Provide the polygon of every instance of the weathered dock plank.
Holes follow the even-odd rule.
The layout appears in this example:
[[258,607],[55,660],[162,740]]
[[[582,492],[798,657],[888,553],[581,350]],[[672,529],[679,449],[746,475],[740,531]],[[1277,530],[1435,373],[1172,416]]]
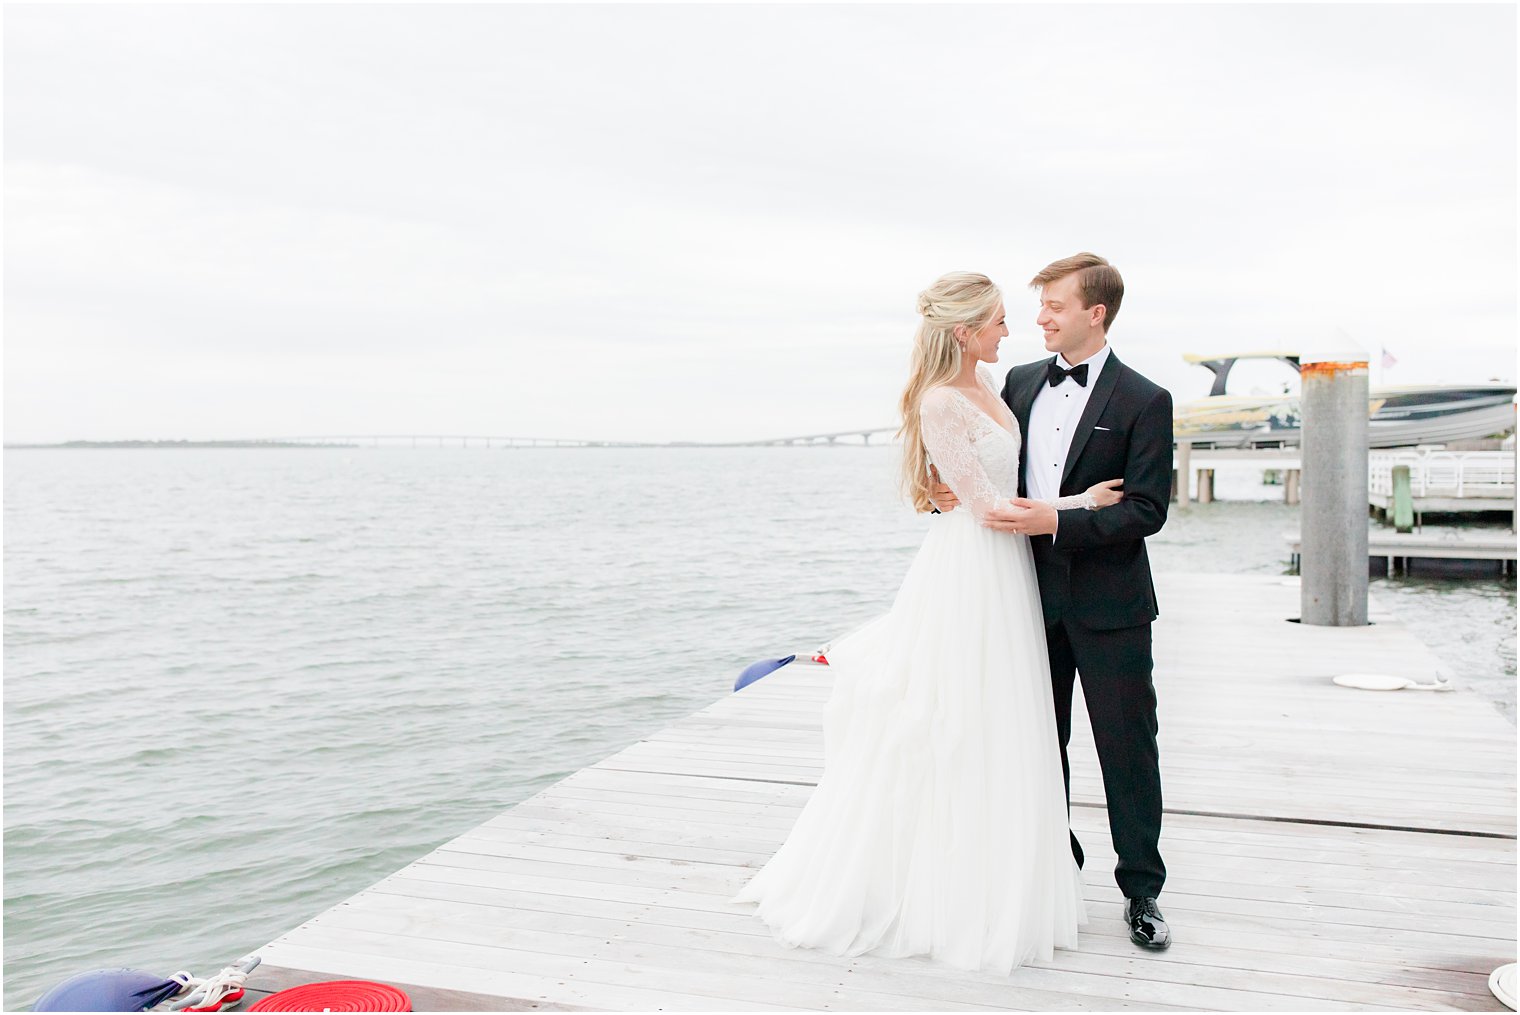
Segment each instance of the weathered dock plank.
[[[1399,559],[1435,559],[1506,562],[1512,565],[1517,557],[1517,539],[1513,532],[1474,531],[1455,528],[1432,528],[1403,534],[1380,526],[1369,525],[1368,558],[1386,558],[1391,574],[1392,562]],[[1295,565],[1302,552],[1302,538],[1299,532],[1286,532],[1284,537]],[[1497,502],[1502,510],[1511,510],[1515,504],[1512,493],[1510,498]],[[1418,511],[1454,510],[1448,507],[1416,507]],[[1473,510],[1482,510],[1484,502],[1468,502],[1466,506]]]
[[1487,988],[1488,973],[1516,957],[1515,732],[1488,704],[1464,692],[1365,692],[1332,685],[1335,673],[1375,671],[1431,681],[1440,666],[1427,649],[1374,604],[1372,628],[1335,631],[1293,624],[1299,594],[1291,579],[1175,575],[1158,577],[1165,616],[1155,629],[1169,879],[1163,901],[1177,939],[1171,951],[1151,955],[1133,947],[1122,924],[1099,775],[1085,723],[1073,748],[1073,822],[1087,847],[1088,922],[1078,948],[1003,976],[954,970],[925,960],[847,959],[779,946],[746,908],[727,901],[781,843],[822,770],[820,712],[831,686],[827,667],[791,666],[552,786],[264,947],[253,993],[308,980],[359,977],[395,982],[411,991],[419,1009],[918,1010],[1502,1010]]

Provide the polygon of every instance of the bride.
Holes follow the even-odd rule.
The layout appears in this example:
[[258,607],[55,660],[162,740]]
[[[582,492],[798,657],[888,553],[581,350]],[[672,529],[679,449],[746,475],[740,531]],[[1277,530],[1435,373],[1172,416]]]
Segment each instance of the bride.
[[[930,511],[930,462],[968,510],[935,515],[889,613],[832,646],[828,656],[836,683],[824,715],[826,771],[782,847],[735,899],[759,904],[757,912],[783,943],[848,955],[927,956],[957,967],[1001,972],[1076,944],[1078,924],[1086,923],[1078,870],[1072,854],[1041,607],[1028,538],[979,525],[987,510],[1017,495],[1021,437],[987,370],[1007,332],[1000,291],[982,274],[952,273],[922,292],[910,377],[901,401],[904,487],[917,511]],[[1097,509],[1118,502],[1117,480],[1055,503],[1055,507]]]

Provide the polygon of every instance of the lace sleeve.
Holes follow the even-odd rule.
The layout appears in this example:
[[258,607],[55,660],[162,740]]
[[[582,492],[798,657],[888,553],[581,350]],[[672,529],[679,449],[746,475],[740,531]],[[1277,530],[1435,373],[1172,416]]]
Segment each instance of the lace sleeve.
[[935,387],[924,394],[920,410],[923,439],[931,460],[938,470],[941,478],[980,523],[993,506],[1006,506],[1006,500],[987,475],[971,443],[971,406],[948,387]]
[[1075,495],[1059,497],[1048,503],[1058,510],[1076,509],[1097,510],[1096,500],[1091,493],[1084,491],[1083,493]]
[[[1080,494],[1057,498],[1049,503],[1057,510],[1079,509],[1096,510],[1097,506],[1094,497],[1086,491]],[[984,388],[995,398],[1001,399],[990,371],[984,364],[977,364],[977,375]],[[1017,420],[1013,424],[1017,429]]]

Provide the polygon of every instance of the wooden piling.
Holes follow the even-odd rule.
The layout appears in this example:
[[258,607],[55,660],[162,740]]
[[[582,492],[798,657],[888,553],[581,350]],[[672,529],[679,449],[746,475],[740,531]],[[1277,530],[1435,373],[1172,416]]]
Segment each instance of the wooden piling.
[[1410,470],[1409,465],[1397,465],[1392,468],[1392,492],[1393,520],[1396,531],[1402,533],[1411,533],[1414,528],[1414,512]]
[[1176,466],[1174,471],[1176,490],[1176,500],[1178,505],[1184,507],[1190,504],[1190,470],[1191,444],[1185,440],[1177,444],[1175,455]]

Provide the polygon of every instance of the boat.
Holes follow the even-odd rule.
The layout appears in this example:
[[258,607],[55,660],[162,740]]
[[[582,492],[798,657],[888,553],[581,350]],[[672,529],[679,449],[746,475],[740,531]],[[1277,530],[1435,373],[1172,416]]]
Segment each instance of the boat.
[[[1498,382],[1472,384],[1384,386],[1369,391],[1369,448],[1386,448],[1436,444],[1490,436],[1514,429],[1516,385]],[[1227,381],[1232,368],[1241,360],[1278,360],[1297,372],[1300,368],[1300,354],[1290,351],[1262,351],[1219,355],[1185,354],[1184,361],[1207,368],[1215,375],[1209,396],[1177,406],[1174,412],[1174,437],[1198,447],[1285,447],[1299,444],[1302,423],[1299,397],[1292,393],[1236,395],[1227,393]]]

